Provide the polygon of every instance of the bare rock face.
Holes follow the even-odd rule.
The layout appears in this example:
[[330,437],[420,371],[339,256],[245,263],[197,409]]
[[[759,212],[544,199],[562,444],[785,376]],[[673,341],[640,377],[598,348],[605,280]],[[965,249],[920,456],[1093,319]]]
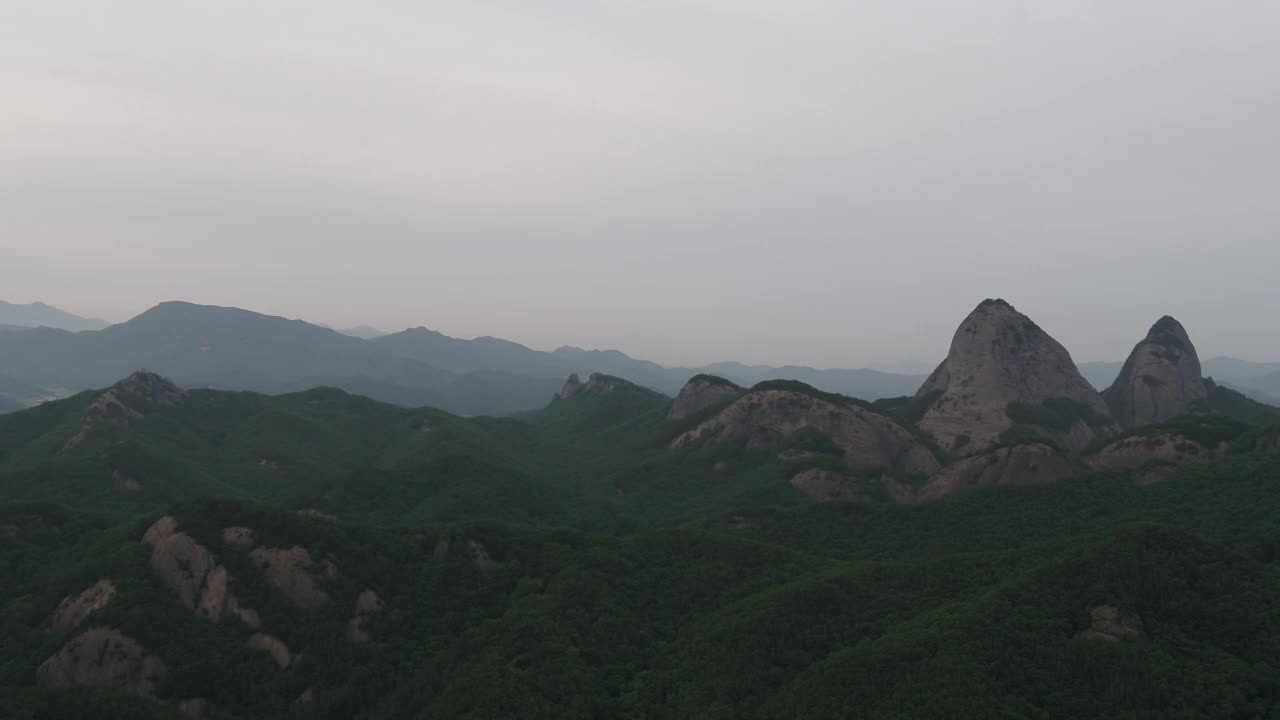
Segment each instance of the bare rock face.
[[929,475],[938,469],[939,463],[930,450],[908,431],[889,418],[851,403],[846,404],[798,391],[768,389],[752,391],[716,415],[670,442],[672,450],[689,447],[704,441],[716,443],[745,440],[748,449],[769,450],[779,447],[794,433],[811,427],[827,436],[839,448],[848,467],[855,470],[887,468],[906,474]]
[[561,399],[566,399],[572,397],[580,392],[584,386],[577,374],[571,374],[567,380],[562,390],[558,396]]
[[267,548],[259,548],[252,551],[250,557],[266,576],[269,582],[280,591],[296,606],[303,609],[311,609],[319,607],[329,602],[329,596],[317,587],[313,571],[317,569],[323,570],[325,566],[313,562],[310,553],[304,548],[295,546],[289,549]]
[[1207,445],[1174,432],[1144,436],[1130,436],[1109,444],[1086,460],[1089,466],[1096,469],[1119,468],[1138,468],[1153,462],[1181,464],[1208,461],[1224,457],[1231,444],[1225,441],[1212,445]]
[[691,379],[684,387],[675,399],[667,416],[669,420],[681,420],[721,403],[737,395],[742,389],[730,382],[717,377],[706,375],[698,375]]
[[829,502],[859,500],[866,499],[860,490],[857,479],[828,470],[817,468],[811,468],[792,477],[790,481],[791,485],[818,502]]
[[98,427],[105,423],[123,427],[143,419],[146,413],[156,406],[170,406],[182,401],[186,396],[186,392],[163,377],[147,371],[138,371],[115,385],[100,396],[90,405],[82,419],[80,429],[62,448],[63,453],[79,445]]
[[56,633],[64,633],[76,627],[92,613],[106,606],[116,593],[116,585],[111,580],[101,580],[76,596],[69,596],[63,600],[53,614],[50,620],[51,629]]
[[1122,426],[1129,428],[1161,423],[1185,413],[1192,402],[1206,399],[1208,394],[1195,348],[1182,325],[1172,317],[1165,316],[1154,324],[1145,339],[1134,348],[1116,381],[1102,394],[1113,414]]
[[256,543],[256,534],[251,528],[245,527],[229,527],[223,529],[222,534],[223,541],[227,543],[244,547],[253,547]]
[[234,615],[249,627],[256,628],[261,623],[258,614],[253,610],[241,607],[237,598],[229,590],[229,575],[225,567],[219,565],[211,552],[187,534],[177,532],[176,519],[166,515],[150,527],[144,536],[144,542],[152,546],[151,568],[178,596],[181,601],[196,614],[217,623],[226,615]]
[[268,653],[281,669],[286,669],[293,663],[293,654],[286,644],[277,638],[263,633],[254,633],[246,642],[247,647]]
[[1113,606],[1100,606],[1090,609],[1090,627],[1082,631],[1079,636],[1083,639],[1108,642],[1141,641],[1147,639],[1142,619],[1136,614],[1125,614]]
[[[948,356],[918,391],[917,398],[936,397],[918,425],[933,435],[946,451],[960,455],[977,453],[996,445],[1014,423],[1009,415],[1012,404],[1039,408],[1047,402],[1064,401],[1085,409],[1111,428],[1110,412],[1100,396],[1080,374],[1067,350],[1029,319],[1003,300],[988,300],[979,305],[957,329]],[[1045,434],[1076,451],[1085,448],[1100,432],[1082,420],[1075,420],[1070,427]]]
[[581,382],[577,374],[570,375],[558,398],[565,399],[582,394],[608,394],[616,391],[619,386],[619,380],[599,373],[592,373],[586,383]]
[[1080,472],[1075,463],[1059,450],[1043,443],[1028,443],[998,449],[982,454],[962,459],[948,465],[932,477],[911,499],[919,501],[933,500],[965,488],[994,485],[1023,485],[1051,483],[1071,478]]
[[348,623],[346,630],[346,639],[355,644],[366,644],[372,639],[365,627],[365,621],[371,616],[382,612],[385,608],[385,604],[379,595],[374,590],[365,590],[358,596],[355,607],[354,616]]
[[472,539],[467,541],[468,556],[470,557],[473,567],[482,572],[490,572],[496,565],[486,547],[479,541]]
[[37,669],[37,683],[44,688],[88,687],[116,689],[143,696],[152,696],[155,689],[167,672],[165,664],[153,655],[148,655],[136,641],[111,628],[99,627],[85,632],[68,643]]

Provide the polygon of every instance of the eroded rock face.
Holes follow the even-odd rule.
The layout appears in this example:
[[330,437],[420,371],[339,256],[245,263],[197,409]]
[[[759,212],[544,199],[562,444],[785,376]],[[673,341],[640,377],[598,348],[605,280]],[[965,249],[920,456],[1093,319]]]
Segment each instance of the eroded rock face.
[[[1080,374],[1067,350],[1029,319],[1002,300],[988,300],[979,305],[957,329],[948,356],[919,390],[916,397],[937,397],[919,424],[950,453],[965,455],[981,452],[997,444],[1002,434],[1014,427],[1008,411],[1012,403],[1040,406],[1045,402],[1064,399],[1088,408],[1094,415],[1107,421],[1111,414],[1100,396]],[[1053,439],[1079,451],[1096,438],[1098,431],[1079,420],[1069,431],[1057,434]]]
[[186,717],[198,720],[204,717],[208,711],[209,703],[207,699],[203,698],[188,698],[179,702],[177,706],[178,710]]
[[565,384],[558,397],[562,399],[566,399],[572,397],[580,392],[584,386],[577,374],[571,374]]
[[1208,394],[1197,353],[1183,326],[1174,318],[1166,316],[1155,323],[1144,340],[1135,347],[1114,384],[1104,392],[1103,396],[1119,423],[1128,428],[1161,423],[1185,413],[1193,402],[1206,399]]
[[244,547],[253,547],[256,543],[256,534],[251,528],[243,527],[229,527],[223,529],[222,534],[223,541],[227,543]]
[[251,628],[258,628],[261,619],[255,611],[241,607],[238,600],[229,590],[229,575],[225,567],[218,564],[211,552],[188,535],[178,532],[175,518],[166,515],[150,527],[144,536],[144,542],[152,546],[151,568],[178,596],[181,601],[196,614],[217,623],[227,614],[234,615]]
[[[325,572],[326,566],[316,564],[308,551],[304,548],[296,546],[288,549],[270,548],[259,548],[252,551],[249,556],[265,575],[270,583],[279,590],[296,606],[303,609],[317,608],[329,602],[329,596],[318,588],[312,572],[317,569]],[[332,574],[336,574],[336,568],[332,568]]]
[[1113,606],[1101,606],[1090,609],[1090,627],[1079,633],[1082,639],[1110,642],[1133,641],[1142,641],[1147,638],[1142,620],[1137,614],[1125,614]]
[[351,642],[357,644],[366,644],[372,639],[365,628],[365,621],[371,616],[382,612],[385,607],[383,600],[375,591],[367,589],[358,596],[355,607],[354,616],[348,623],[346,630],[346,638]]
[[619,385],[618,380],[599,373],[592,373],[586,383],[581,382],[577,374],[570,375],[558,398],[565,399],[581,394],[589,393],[600,394],[608,394],[616,391]]
[[54,612],[50,620],[51,629],[56,633],[64,633],[76,627],[92,613],[106,606],[116,593],[116,585],[111,580],[101,580],[78,595],[65,598]]
[[825,469],[811,468],[791,477],[790,484],[808,496],[820,502],[848,501],[866,499],[860,490],[858,481],[854,478]]
[[671,442],[670,447],[674,449],[692,446],[705,440],[714,443],[745,440],[748,449],[774,449],[782,445],[791,435],[805,428],[813,428],[826,435],[843,453],[844,462],[852,469],[890,468],[901,473],[927,475],[936,471],[940,465],[933,454],[910,432],[889,418],[856,405],[843,405],[804,393],[785,390],[760,390],[749,393],[716,415]]
[[1052,483],[1071,478],[1079,473],[1076,464],[1059,450],[1043,443],[1029,443],[998,449],[951,463],[936,474],[909,499],[919,501],[933,500],[966,488],[994,485],[1023,485]]
[[1138,468],[1153,462],[1160,462],[1180,464],[1207,461],[1224,457],[1231,444],[1224,441],[1212,446],[1203,444],[1178,433],[1171,432],[1147,436],[1130,436],[1109,444],[1087,459],[1088,466],[1096,469],[1117,468]]
[[682,420],[730,399],[742,391],[739,387],[728,381],[711,376],[699,375],[689,381],[674,400],[667,416],[669,420]]
[[254,633],[246,642],[247,647],[268,653],[281,669],[286,669],[293,663],[293,655],[287,645],[279,639],[264,633]]
[[468,554],[474,567],[483,572],[487,572],[493,569],[496,565],[486,547],[479,541],[473,539],[467,541]]
[[156,687],[168,672],[165,664],[153,655],[148,655],[136,641],[111,628],[99,627],[85,632],[68,643],[37,669],[37,683],[44,688],[90,687],[116,689],[144,696],[152,696]]
[[98,427],[104,423],[125,426],[145,418],[145,412],[156,406],[167,406],[176,404],[186,397],[186,392],[163,377],[147,371],[139,371],[118,383],[98,397],[87,410],[81,421],[81,428],[62,448],[63,453],[79,445]]

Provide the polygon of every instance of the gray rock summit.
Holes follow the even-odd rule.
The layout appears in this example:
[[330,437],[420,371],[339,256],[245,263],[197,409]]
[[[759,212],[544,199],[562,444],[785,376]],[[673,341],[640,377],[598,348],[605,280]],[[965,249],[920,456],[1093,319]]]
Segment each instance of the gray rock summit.
[[1033,426],[1037,434],[1072,450],[1084,449],[1097,435],[1115,429],[1106,403],[1078,371],[1068,351],[1027,317],[1003,300],[987,300],[981,303],[958,327],[948,355],[917,393],[917,398],[931,401],[919,424],[947,451],[961,455],[976,453],[1007,441],[1009,431]]
[[1184,327],[1175,318],[1164,316],[1154,324],[1144,339],[1132,351],[1115,382],[1102,394],[1112,413],[1121,425],[1130,428],[1164,422],[1186,412],[1192,402],[1208,398],[1197,353]]
[[682,420],[736,396],[741,392],[741,388],[727,380],[712,375],[699,375],[692,378],[684,387],[673,402],[667,417],[672,420]]

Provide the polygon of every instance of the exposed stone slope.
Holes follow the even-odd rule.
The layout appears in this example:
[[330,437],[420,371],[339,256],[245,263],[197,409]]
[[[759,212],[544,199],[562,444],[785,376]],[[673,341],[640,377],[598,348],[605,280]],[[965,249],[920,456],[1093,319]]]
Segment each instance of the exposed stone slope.
[[337,575],[337,569],[331,562],[315,563],[307,550],[300,546],[287,549],[273,548],[259,548],[252,551],[250,557],[266,576],[269,582],[279,590],[296,606],[303,609],[317,608],[329,602],[329,596],[319,588],[312,572],[319,570],[331,579]]
[[183,603],[195,613],[216,623],[226,615],[238,617],[247,627],[256,628],[261,624],[257,611],[242,607],[234,594],[229,591],[229,574],[225,567],[219,564],[209,550],[184,533],[178,533],[176,519],[166,515],[150,527],[144,536],[144,542],[152,546],[151,568],[178,596]]
[[618,379],[598,373],[592,373],[586,383],[582,382],[577,374],[570,375],[564,387],[557,397],[561,399],[566,399],[581,394],[595,393],[600,394],[607,394],[616,391],[619,383]]
[[138,371],[115,385],[100,396],[90,405],[82,419],[80,429],[63,447],[64,452],[78,446],[98,427],[105,423],[123,427],[143,419],[154,406],[171,406],[186,398],[186,391],[159,375],[146,371]]
[[1164,422],[1185,413],[1193,402],[1206,399],[1208,395],[1196,350],[1183,326],[1172,317],[1165,316],[1154,324],[1145,339],[1134,348],[1113,385],[1104,392],[1103,396],[1116,419],[1122,426],[1131,428]]
[[50,627],[56,633],[66,632],[76,627],[92,613],[104,607],[115,595],[117,590],[113,581],[103,579],[77,595],[65,598],[54,612],[50,620]]
[[1023,485],[1051,483],[1071,478],[1079,472],[1075,463],[1061,451],[1042,443],[1027,443],[997,449],[953,462],[938,472],[911,499],[921,501],[933,500],[965,488],[995,485]]
[[1064,429],[1047,429],[1046,436],[1078,451],[1113,425],[1106,404],[1078,370],[1067,350],[1029,319],[1003,300],[987,300],[980,304],[957,329],[948,356],[918,391],[917,398],[935,398],[918,426],[932,434],[947,451],[959,454],[976,454],[999,443],[1001,436],[1015,425],[1009,414],[1013,404],[1037,409],[1047,401],[1064,401],[1096,418],[1095,427],[1081,418]]
[[135,640],[112,628],[100,627],[91,629],[70,641],[37,669],[37,682],[42,687],[53,688],[83,687],[116,689],[144,696],[152,696],[156,687],[168,672],[165,664],[156,656],[148,654]]
[[672,420],[681,420],[725,401],[737,395],[742,389],[727,380],[707,375],[697,375],[687,383],[674,400],[667,417]]
[[1157,434],[1126,437],[1109,444],[1086,459],[1090,467],[1099,469],[1112,468],[1137,468],[1153,462],[1165,462],[1178,464],[1209,461],[1223,457],[1231,445],[1225,441],[1214,444],[1206,444],[1175,432]]
[[930,450],[909,431],[887,417],[852,403],[844,403],[805,392],[776,389],[763,389],[750,392],[713,417],[673,440],[669,447],[676,449],[692,446],[704,441],[716,443],[744,441],[749,450],[772,450],[780,447],[795,433],[806,428],[813,428],[827,436],[842,452],[845,463],[853,470],[888,468],[907,475],[926,475],[937,471],[939,463]]

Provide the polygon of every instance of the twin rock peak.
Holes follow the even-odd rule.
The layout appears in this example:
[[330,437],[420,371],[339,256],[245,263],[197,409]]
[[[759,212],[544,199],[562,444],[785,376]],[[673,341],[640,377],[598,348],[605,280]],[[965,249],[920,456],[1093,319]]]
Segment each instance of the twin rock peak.
[[[913,400],[925,409],[918,423],[952,457],[963,457],[1020,441],[1021,431],[1032,425],[1038,436],[1047,437],[1071,452],[1080,452],[1097,439],[1130,428],[1163,422],[1187,412],[1193,403],[1208,397],[1196,351],[1182,325],[1170,317],[1161,318],[1134,349],[1112,387],[1100,394],[1080,373],[1069,352],[1039,326],[1004,300],[988,300],[979,304],[958,327],[947,356],[919,390]],[[735,394],[740,388],[718,378],[700,376],[692,379],[674,402],[668,417],[679,420]]]

